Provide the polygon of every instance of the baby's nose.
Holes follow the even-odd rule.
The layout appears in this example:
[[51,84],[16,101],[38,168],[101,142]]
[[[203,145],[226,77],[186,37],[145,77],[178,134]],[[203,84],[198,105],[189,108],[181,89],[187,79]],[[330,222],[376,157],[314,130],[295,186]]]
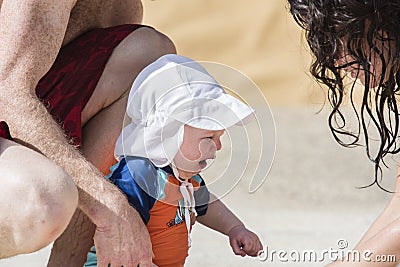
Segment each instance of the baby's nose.
[[216,143],[215,142],[216,147],[217,152],[218,151],[222,149],[222,144],[220,140],[218,139]]

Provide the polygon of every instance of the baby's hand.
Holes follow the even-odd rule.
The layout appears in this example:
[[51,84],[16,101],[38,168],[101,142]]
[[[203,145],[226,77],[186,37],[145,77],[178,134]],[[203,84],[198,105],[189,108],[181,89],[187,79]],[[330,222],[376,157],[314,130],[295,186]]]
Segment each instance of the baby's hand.
[[263,249],[262,243],[256,234],[250,231],[243,225],[233,227],[228,234],[231,246],[233,250],[236,255],[240,255],[243,257],[246,255],[253,256],[257,256],[258,252]]

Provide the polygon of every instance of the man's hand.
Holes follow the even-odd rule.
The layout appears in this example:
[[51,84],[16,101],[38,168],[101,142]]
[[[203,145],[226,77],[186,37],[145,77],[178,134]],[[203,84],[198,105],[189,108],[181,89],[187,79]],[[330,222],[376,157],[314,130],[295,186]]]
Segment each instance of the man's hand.
[[108,215],[104,214],[97,226],[94,238],[97,254],[99,267],[108,267],[106,266],[118,267],[122,266],[127,267],[134,267],[138,266],[143,267],[155,266],[152,263],[152,256],[153,256],[150,238],[148,231],[137,212],[124,199],[125,205],[119,205],[118,211],[114,212],[108,211]]

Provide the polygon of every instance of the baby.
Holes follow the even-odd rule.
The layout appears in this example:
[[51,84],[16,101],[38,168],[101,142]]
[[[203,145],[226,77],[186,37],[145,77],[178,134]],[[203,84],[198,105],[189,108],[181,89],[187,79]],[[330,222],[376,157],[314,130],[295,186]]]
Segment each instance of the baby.
[[[263,248],[258,236],[247,229],[244,225],[225,205],[209,192],[203,179],[199,174],[215,156],[217,151],[221,149],[221,137],[226,129],[236,124],[242,125],[254,116],[254,110],[232,96],[225,93],[221,87],[201,65],[188,58],[172,54],[163,56],[145,68],[136,78],[129,95],[127,108],[128,124],[124,127],[115,147],[115,155],[120,161],[111,168],[111,173],[106,177],[126,194],[129,202],[139,213],[150,234],[154,256],[153,261],[158,267],[183,266],[191,244],[190,233],[192,226],[196,221],[229,237],[231,246],[235,254],[243,256],[247,255],[254,256]],[[93,248],[88,257],[88,261],[85,266],[96,266],[95,249]]]

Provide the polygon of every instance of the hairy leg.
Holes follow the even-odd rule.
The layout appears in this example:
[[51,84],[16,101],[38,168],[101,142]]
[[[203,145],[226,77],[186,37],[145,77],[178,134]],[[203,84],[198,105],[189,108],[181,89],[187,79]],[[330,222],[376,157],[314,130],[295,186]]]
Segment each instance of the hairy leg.
[[34,252],[44,247],[55,240],[67,226],[78,204],[78,192],[71,178],[57,165],[42,155],[26,147],[0,137],[0,172],[2,177],[0,191],[0,259],[20,254]]
[[[164,35],[150,28],[140,28],[132,33],[117,46],[109,60],[97,86],[82,115],[82,120],[85,124],[83,130],[83,139],[82,150],[86,158],[104,173],[108,173],[110,166],[115,163],[113,153],[116,140],[121,132],[129,91],[134,79],[143,68],[164,54],[176,52],[173,43]],[[88,250],[93,243],[94,226],[85,215],[81,214],[73,219],[65,232],[55,243],[48,266],[82,266],[86,259]]]

